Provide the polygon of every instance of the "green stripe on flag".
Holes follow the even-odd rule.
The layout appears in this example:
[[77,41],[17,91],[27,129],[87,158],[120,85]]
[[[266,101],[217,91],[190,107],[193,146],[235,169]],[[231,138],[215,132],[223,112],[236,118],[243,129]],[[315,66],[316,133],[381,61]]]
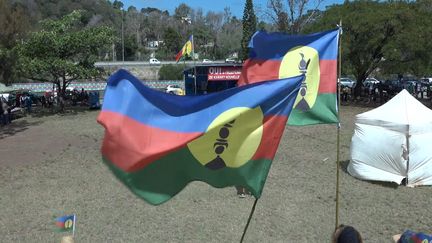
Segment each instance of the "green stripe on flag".
[[338,121],[336,94],[334,93],[323,93],[318,95],[314,105],[309,111],[304,112],[297,109],[293,109],[289,117],[288,121],[288,125],[298,126],[318,124],[322,124],[337,123]]
[[224,187],[237,185],[246,187],[255,197],[259,198],[266,180],[272,161],[267,159],[253,160],[249,161],[239,168],[230,168],[226,167],[218,170],[212,170],[204,166],[196,160],[187,148],[183,148],[149,164],[149,165],[138,171],[129,173],[125,172],[114,165],[108,159],[102,158],[105,163],[122,182],[126,184],[131,191],[148,202],[154,205],[160,204],[170,199],[178,193],[190,182],[196,180],[205,182],[214,187],[220,188]]

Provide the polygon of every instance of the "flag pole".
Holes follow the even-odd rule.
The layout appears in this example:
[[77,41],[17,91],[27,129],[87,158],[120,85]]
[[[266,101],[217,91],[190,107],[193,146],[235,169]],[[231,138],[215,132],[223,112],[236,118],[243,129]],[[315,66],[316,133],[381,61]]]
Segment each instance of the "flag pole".
[[336,199],[335,218],[335,229],[338,227],[339,223],[339,190],[340,174],[339,170],[340,170],[340,129],[340,90],[340,82],[339,82],[341,75],[341,45],[342,25],[342,21],[341,19],[338,28],[339,26],[339,44],[338,42],[339,54],[338,68],[337,87],[338,91],[337,93],[338,97],[337,101],[338,111],[338,119],[339,121],[337,125],[337,146],[336,167]]
[[197,88],[196,75],[197,77],[196,68],[195,52],[194,49],[194,38],[192,33],[192,56],[194,63],[193,61],[194,65],[194,92],[196,96],[197,92]]
[[255,198],[255,200],[250,213],[249,217],[247,221],[247,224],[246,224],[241,238],[240,243],[242,243],[244,239],[246,233],[250,222],[255,210],[258,199],[259,198]]

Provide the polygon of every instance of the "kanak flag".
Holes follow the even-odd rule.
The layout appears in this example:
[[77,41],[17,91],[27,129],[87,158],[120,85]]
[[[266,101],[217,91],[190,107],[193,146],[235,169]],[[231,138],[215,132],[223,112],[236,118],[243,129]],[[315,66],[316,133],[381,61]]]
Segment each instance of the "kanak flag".
[[339,122],[337,104],[337,66],[339,35],[340,29],[339,29],[305,35],[289,35],[281,33],[268,33],[261,31],[256,32],[252,37],[249,44],[250,51],[249,58],[245,61],[240,78],[238,82],[238,86],[270,80],[281,79],[301,75],[305,75],[300,91],[288,120],[288,125],[305,125],[329,123],[335,123]]
[[148,202],[155,205],[163,203],[176,195],[191,181],[203,181],[214,187],[241,186],[246,187],[256,198],[260,197],[270,168],[284,130],[286,123],[304,76],[299,76],[290,78],[247,85],[205,95],[193,96],[177,96],[151,89],[125,70],[119,70],[108,79],[103,106],[97,121],[105,127],[105,135],[101,149],[103,161],[123,183],[137,195]]

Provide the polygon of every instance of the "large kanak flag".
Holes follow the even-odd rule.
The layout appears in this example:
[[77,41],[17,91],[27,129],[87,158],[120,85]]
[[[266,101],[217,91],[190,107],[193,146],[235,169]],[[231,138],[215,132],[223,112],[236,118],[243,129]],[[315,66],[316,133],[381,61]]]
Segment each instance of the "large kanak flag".
[[238,86],[259,82],[297,76],[302,74],[306,77],[303,81],[292,112],[288,121],[288,125],[306,125],[338,122],[337,99],[337,66],[339,33],[339,29],[306,35],[288,35],[280,33],[268,33],[259,31],[254,34],[249,44],[250,52],[249,57],[243,65],[242,73],[238,82]]
[[303,76],[254,84],[200,96],[176,96],[148,88],[139,80],[124,70],[119,70],[108,79],[102,110],[97,121],[105,127],[105,135],[101,149],[103,160],[119,179],[137,195],[153,205],[161,204],[180,192],[189,182],[196,180],[203,181],[214,187],[220,188],[234,185],[243,186],[250,190],[255,197],[260,197],[272,162],[301,83]]

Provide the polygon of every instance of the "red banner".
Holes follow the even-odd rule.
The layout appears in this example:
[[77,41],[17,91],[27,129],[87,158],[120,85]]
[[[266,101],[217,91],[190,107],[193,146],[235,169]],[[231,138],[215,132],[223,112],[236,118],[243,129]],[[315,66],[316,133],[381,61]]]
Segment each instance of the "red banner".
[[234,80],[238,80],[240,76],[241,72],[241,67],[220,67],[217,66],[213,67],[209,67],[208,70],[208,80],[211,81],[217,81]]

